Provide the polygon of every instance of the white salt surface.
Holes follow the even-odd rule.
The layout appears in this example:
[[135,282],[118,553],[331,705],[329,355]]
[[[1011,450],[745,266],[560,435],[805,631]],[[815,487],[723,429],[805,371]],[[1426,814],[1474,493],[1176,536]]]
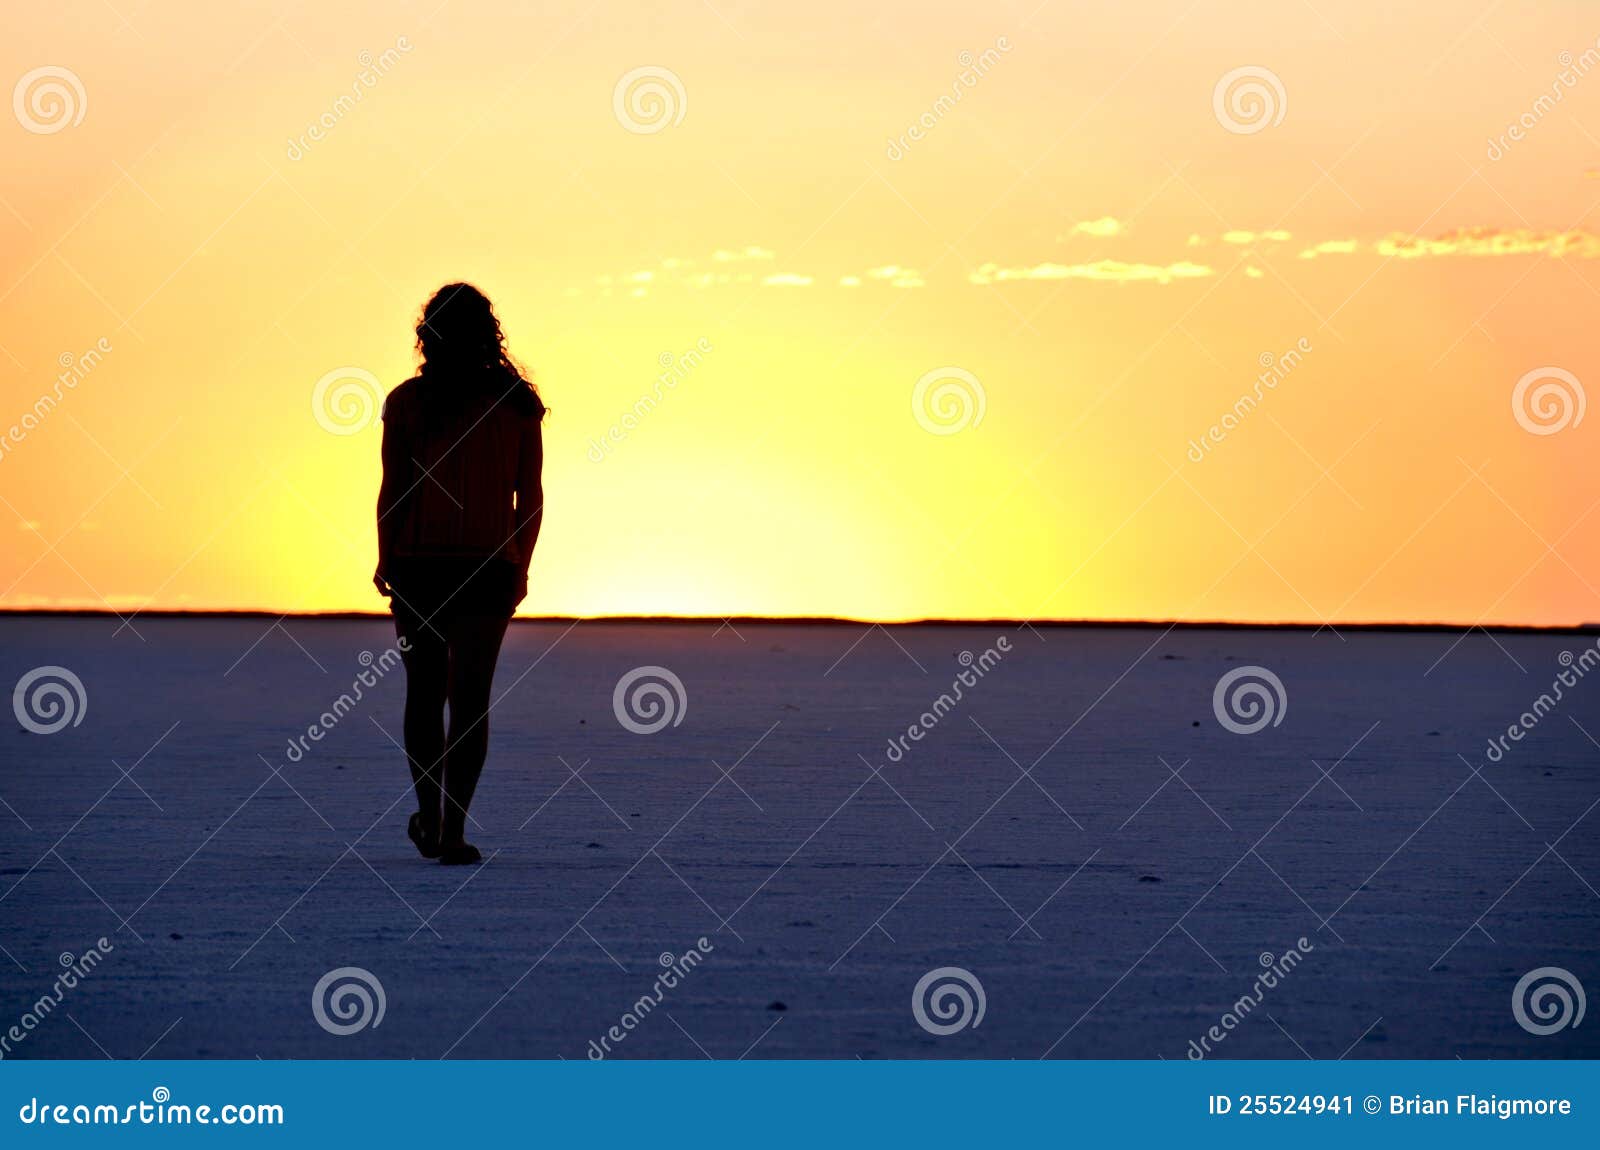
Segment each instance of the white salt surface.
[[[386,621],[136,620],[0,619],[3,686],[46,663],[71,668],[85,686],[82,722],[42,736],[13,723],[0,739],[0,1034],[52,990],[61,954],[83,955],[104,935],[112,952],[5,1053],[10,1057],[581,1057],[653,987],[662,953],[684,954],[704,936],[711,952],[613,1045],[613,1057],[1181,1057],[1254,986],[1262,961],[1307,940],[1308,954],[1213,1046],[1213,1057],[1596,1057],[1600,1018],[1541,1037],[1517,1024],[1511,990],[1526,971],[1553,965],[1600,989],[1600,747],[1600,675],[1581,683],[1496,764],[1484,752],[1592,636],[1126,629],[1005,629],[949,626],[517,624],[506,642],[473,836],[489,861],[473,870],[422,861],[403,835],[412,800],[400,751],[403,674],[396,668],[296,763],[286,749],[394,639]],[[1217,679],[1248,663],[1271,668],[1288,695],[1281,724],[1244,736],[1225,730],[1212,711]],[[682,722],[649,736],[624,730],[613,713],[613,686],[632,667],[667,666],[685,685]],[[328,970],[366,969],[385,991],[382,1023],[339,1037],[317,1024],[311,991]],[[969,970],[985,994],[981,1023],[935,1037],[912,1014],[913,986],[938,966]],[[897,763],[886,747],[949,689],[963,651],[979,654],[1005,634],[1013,648]]]

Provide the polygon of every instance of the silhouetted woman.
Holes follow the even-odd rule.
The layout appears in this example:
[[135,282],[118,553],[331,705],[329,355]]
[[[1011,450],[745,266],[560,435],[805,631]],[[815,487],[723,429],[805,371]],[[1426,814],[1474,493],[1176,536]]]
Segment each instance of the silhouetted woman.
[[419,808],[407,831],[422,855],[449,864],[477,863],[482,855],[465,839],[465,820],[487,751],[490,692],[498,654],[511,614],[526,594],[528,568],[542,520],[542,400],[506,352],[504,337],[490,301],[474,287],[460,283],[443,286],[426,304],[416,331],[420,372],[390,392],[384,408],[383,477],[377,507],[379,561],[374,580],[379,592],[390,597],[408,680],[403,733]]

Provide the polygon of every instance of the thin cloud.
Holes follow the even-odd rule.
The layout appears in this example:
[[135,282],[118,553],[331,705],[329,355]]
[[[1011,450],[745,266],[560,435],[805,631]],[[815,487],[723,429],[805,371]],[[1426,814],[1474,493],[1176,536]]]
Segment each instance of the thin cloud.
[[1357,250],[1358,242],[1353,238],[1343,240],[1327,240],[1302,250],[1298,258],[1308,260],[1324,255],[1352,254]]
[[1115,217],[1105,216],[1097,219],[1077,222],[1072,229],[1072,235],[1080,234],[1098,237],[1108,237],[1120,234],[1125,230],[1125,225]]
[[989,262],[968,275],[969,282],[981,285],[1010,281],[1054,281],[1075,279],[1123,283],[1130,282],[1149,282],[1169,284],[1177,280],[1203,278],[1215,275],[1215,271],[1209,266],[1186,261],[1160,265],[1106,259],[1091,263],[1072,265],[1045,263],[1027,267],[1006,268]]
[[1222,234],[1221,239],[1223,243],[1240,246],[1247,246],[1258,241],[1269,242],[1285,242],[1291,238],[1291,233],[1284,230],[1274,229],[1260,232],[1255,232],[1247,230],[1231,230]]
[[887,265],[882,267],[870,269],[866,272],[867,278],[887,282],[892,286],[900,288],[913,288],[925,286],[925,281],[917,270],[896,265]]
[[1301,250],[1298,258],[1308,260],[1327,255],[1346,255],[1364,251],[1387,258],[1410,260],[1456,257],[1481,258],[1540,255],[1562,258],[1594,259],[1600,256],[1600,236],[1583,230],[1555,231],[1521,228],[1513,229],[1474,227],[1454,230],[1435,237],[1423,237],[1406,233],[1394,233],[1365,245],[1354,239],[1327,240]]
[[1558,258],[1569,256],[1586,259],[1600,255],[1600,237],[1585,231],[1552,232],[1529,229],[1497,229],[1480,227],[1453,231],[1434,239],[1425,239],[1409,235],[1393,234],[1379,241],[1375,250],[1381,255],[1405,259],[1453,256],[1486,257],[1546,254]]
[[[685,258],[668,257],[653,269],[597,275],[592,281],[603,297],[615,293],[641,299],[651,290],[677,285],[697,290],[743,285],[784,288],[814,287],[819,283],[848,290],[879,284],[901,289],[922,289],[929,285],[924,273],[913,267],[890,263],[855,273],[824,272],[818,275],[789,271],[762,273],[760,268],[743,266],[776,260],[776,252],[752,244],[740,249],[717,249],[707,265]],[[1452,230],[1430,238],[1398,231],[1374,240],[1349,237],[1300,241],[1297,258],[1305,262],[1335,256],[1365,255],[1406,261],[1458,257],[1480,259],[1507,256],[1542,256],[1588,260],[1600,258],[1600,234],[1581,229],[1564,231],[1480,226]],[[988,261],[966,275],[967,283],[982,286],[1006,282],[1080,281],[1169,285],[1181,281],[1218,276],[1212,265],[1187,258],[1165,263],[1104,259],[1070,264],[1050,261],[1010,266]],[[1191,251],[1216,243],[1241,248],[1290,241],[1292,232],[1276,228],[1259,231],[1234,228],[1214,236],[1190,233],[1183,246]],[[1107,237],[1126,234],[1126,225],[1112,216],[1074,223],[1071,234]],[[1245,267],[1247,278],[1262,278],[1261,269]]]
[[723,263],[730,262],[767,261],[775,259],[775,255],[773,251],[756,246],[748,246],[740,250],[732,250],[720,249],[714,252],[712,257],[714,261]]

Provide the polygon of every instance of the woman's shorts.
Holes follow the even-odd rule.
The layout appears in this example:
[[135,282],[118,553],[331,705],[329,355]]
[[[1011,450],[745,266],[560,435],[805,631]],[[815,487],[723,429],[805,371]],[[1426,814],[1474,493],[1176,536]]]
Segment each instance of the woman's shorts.
[[459,557],[404,557],[391,560],[386,577],[393,593],[390,606],[398,622],[409,629],[426,624],[441,628],[458,619],[475,617],[508,618],[524,595],[522,573],[514,562],[503,558]]

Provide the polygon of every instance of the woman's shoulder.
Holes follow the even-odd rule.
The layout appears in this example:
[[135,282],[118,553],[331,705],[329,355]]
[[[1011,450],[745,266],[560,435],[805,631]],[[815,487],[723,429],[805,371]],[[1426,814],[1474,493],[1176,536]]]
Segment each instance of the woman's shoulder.
[[518,419],[530,419],[536,422],[542,420],[546,409],[535,387],[525,376],[518,372],[508,370],[500,373],[491,385],[494,407],[511,412]]
[[535,388],[528,381],[522,380],[520,386],[514,386],[510,394],[510,401],[512,408],[520,417],[538,422],[543,419],[546,409]]
[[392,389],[385,399],[382,411],[382,418],[388,420],[409,409],[413,402],[420,382],[420,377],[412,377]]

